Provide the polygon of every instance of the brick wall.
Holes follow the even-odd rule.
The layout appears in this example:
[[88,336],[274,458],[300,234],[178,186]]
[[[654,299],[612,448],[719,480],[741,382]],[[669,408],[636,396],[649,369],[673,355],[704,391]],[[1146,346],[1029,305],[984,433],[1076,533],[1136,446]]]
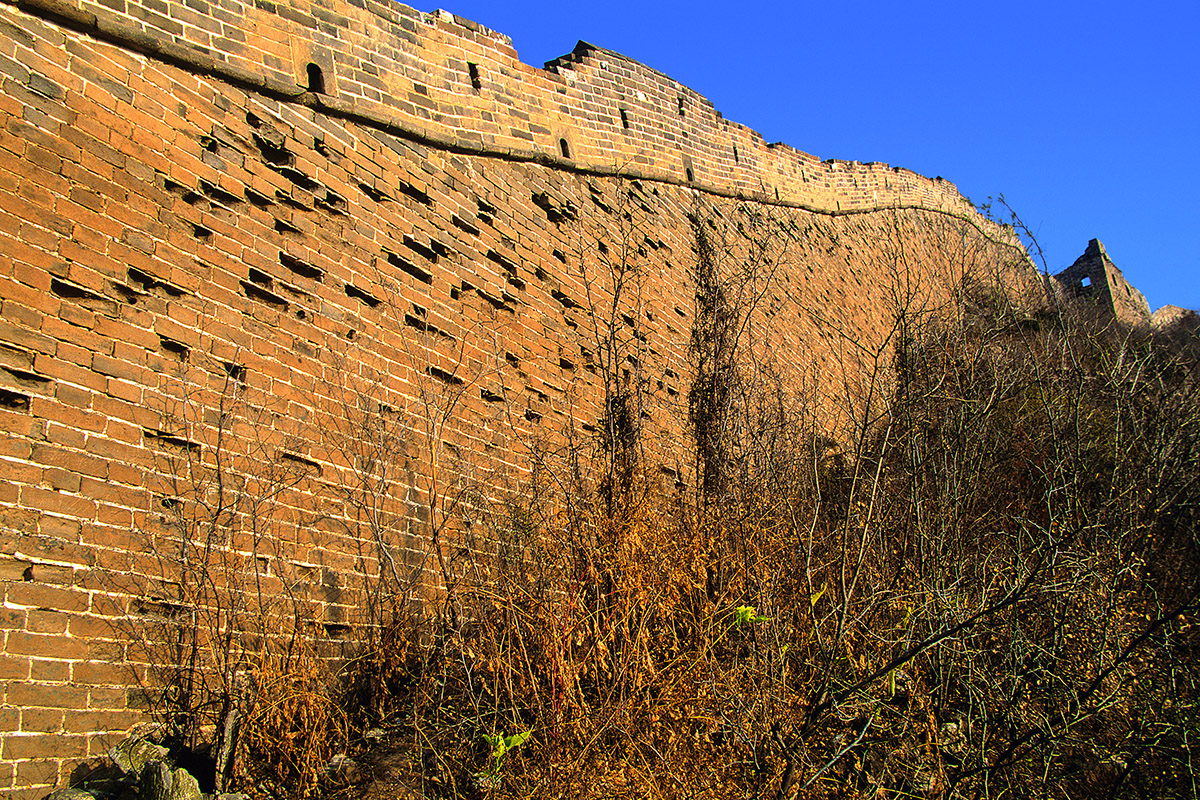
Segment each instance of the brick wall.
[[[236,479],[239,505],[227,520],[218,568],[273,598],[296,597],[316,624],[312,635],[335,643],[361,621],[361,581],[401,564],[407,596],[434,591],[442,577],[430,557],[430,529],[447,523],[442,549],[453,571],[455,554],[476,544],[471,526],[569,441],[593,439],[604,412],[604,376],[636,385],[646,398],[645,446],[666,485],[693,481],[679,441],[686,431],[698,223],[717,246],[723,269],[754,263],[753,345],[744,356],[813,400],[829,427],[836,428],[861,354],[886,342],[898,298],[929,311],[951,302],[964,268],[1024,263],[1007,232],[978,219],[950,184],[877,165],[818,161],[723,119],[696,93],[621,56],[585,45],[541,71],[521,64],[504,37],[450,16],[370,3],[105,2],[62,5],[36,0],[0,9],[0,480],[0,791],[31,798],[68,779],[142,717],[154,661],[152,636],[180,612],[180,572],[163,556],[205,527],[204,503],[221,468]],[[360,425],[389,446],[397,477],[379,497],[382,525],[368,526],[349,487],[367,472]],[[453,520],[440,517],[435,485],[462,498]],[[306,91],[310,63],[319,65],[326,95]]]

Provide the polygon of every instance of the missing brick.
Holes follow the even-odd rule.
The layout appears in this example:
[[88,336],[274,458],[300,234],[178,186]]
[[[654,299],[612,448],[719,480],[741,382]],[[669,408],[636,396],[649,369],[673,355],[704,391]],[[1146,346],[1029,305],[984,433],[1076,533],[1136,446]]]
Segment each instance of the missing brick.
[[431,365],[426,369],[426,373],[432,377],[440,381],[449,385],[461,386],[465,382],[459,377],[452,373]]
[[337,216],[346,216],[348,213],[348,203],[346,199],[331,190],[327,189],[323,198],[316,198],[314,203],[317,207]]
[[183,450],[195,453],[199,452],[201,448],[199,444],[183,437],[177,436],[161,430],[155,429],[143,429],[143,433],[144,437],[161,446],[166,446]]
[[369,293],[347,282],[344,290],[346,295],[372,308],[378,307],[381,301],[377,298]]
[[2,408],[14,411],[29,412],[31,405],[31,396],[5,389],[0,388],[0,408]]
[[283,251],[279,251],[279,259],[281,264],[295,274],[308,279],[318,282],[322,282],[323,278],[323,271]]
[[243,202],[243,198],[229,192],[218,185],[203,179],[199,183],[201,192],[213,201],[226,206],[236,206]]
[[147,294],[153,292],[175,298],[184,296],[186,292],[182,289],[161,279],[135,268],[131,267],[126,270],[130,281],[141,286],[141,290]]
[[222,362],[223,369],[227,377],[235,383],[242,386],[246,383],[247,371],[246,366],[232,362]]
[[285,234],[291,234],[302,235],[302,230],[290,222],[280,218],[274,218],[274,228],[277,232]]
[[240,284],[245,294],[248,298],[268,305],[285,312],[289,309],[290,305],[288,301],[281,297],[253,283],[246,281],[241,281]]
[[412,237],[406,235],[403,239],[404,245],[414,252],[431,262],[436,264],[438,260],[438,254],[434,249],[419,242]]
[[185,362],[190,358],[190,348],[182,343],[164,336],[160,334],[159,337],[161,350],[177,360]]
[[374,187],[365,183],[360,182],[358,186],[362,192],[368,196],[371,200],[377,203],[391,201],[391,197],[385,193]]
[[263,194],[246,186],[244,193],[247,201],[259,208],[266,208],[275,204],[275,201]]
[[319,463],[296,453],[284,450],[279,450],[278,457],[280,461],[285,462],[302,467],[305,471],[313,471],[318,475],[322,474],[323,470]]
[[427,206],[433,206],[433,201],[430,195],[420,188],[403,180],[398,180],[398,190],[403,194],[418,202]]
[[431,273],[411,263],[405,259],[393,253],[385,251],[388,262],[393,266],[421,282],[431,285],[433,277]]
[[471,235],[476,236],[480,236],[480,229],[456,215],[452,215],[451,220],[452,224],[461,230]]

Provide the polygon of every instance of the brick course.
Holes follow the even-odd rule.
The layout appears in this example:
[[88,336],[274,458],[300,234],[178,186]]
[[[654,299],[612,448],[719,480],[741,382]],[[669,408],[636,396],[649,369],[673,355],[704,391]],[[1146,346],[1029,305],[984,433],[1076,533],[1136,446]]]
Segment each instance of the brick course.
[[[140,633],[173,610],[175,585],[159,557],[179,540],[171,522],[189,514],[185,467],[204,470],[214,457],[222,409],[238,409],[221,454],[244,463],[282,465],[292,484],[271,503],[270,529],[255,528],[249,514],[229,536],[229,557],[279,597],[287,580],[333,640],[356,621],[356,582],[381,566],[339,487],[350,485],[357,464],[337,442],[361,395],[403,441],[404,487],[389,495],[391,554],[411,567],[426,562],[433,446],[480,515],[528,475],[533,455],[563,445],[568,430],[589,435],[605,412],[598,331],[619,343],[613,375],[626,374],[647,396],[646,448],[669,482],[693,480],[677,442],[686,432],[690,337],[696,308],[696,224],[704,225],[729,263],[744,262],[769,238],[751,356],[778,373],[787,389],[815,389],[856,368],[842,337],[878,348],[888,335],[896,286],[909,281],[914,301],[930,309],[952,300],[954,284],[971,264],[1010,263],[1021,288],[1030,277],[1010,233],[983,221],[948,182],[877,164],[818,160],[721,117],[706,99],[652,69],[588,44],[538,70],[520,62],[506,37],[457,17],[364,0],[270,4],[125,2],[123,13],[87,0],[22,0],[0,6],[0,423],[0,632],[0,792],[38,797],[140,720],[145,701],[135,690],[150,659]],[[614,275],[624,266],[634,278],[611,312]],[[310,91],[310,63],[321,70],[324,92]],[[841,413],[832,402],[819,410],[834,429]],[[437,588],[432,570],[417,596]],[[446,549],[468,543],[457,531]]]

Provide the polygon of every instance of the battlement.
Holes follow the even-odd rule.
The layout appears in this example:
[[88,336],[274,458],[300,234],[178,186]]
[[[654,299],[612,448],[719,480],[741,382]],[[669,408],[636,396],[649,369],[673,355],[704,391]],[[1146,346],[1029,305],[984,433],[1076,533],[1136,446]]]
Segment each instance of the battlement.
[[508,37],[445,11],[422,13],[403,5],[367,0],[252,0],[161,2],[157,0],[20,0],[19,6],[181,66],[345,116],[364,120],[439,146],[559,166],[600,175],[619,175],[685,184],[730,197],[753,198],[835,213],[892,207],[926,207],[963,214],[973,211],[952,183],[883,164],[820,159],[781,143],[767,143],[758,132],[723,117],[706,98],[670,77],[619,54],[581,41],[573,51],[538,68],[521,63]]
[[1151,314],[1149,306],[1143,294],[1130,284],[1108,255],[1104,245],[1097,239],[1091,239],[1085,251],[1072,265],[1054,276],[1061,292],[1077,301],[1090,301],[1104,314],[1128,325],[1144,326],[1151,324]]

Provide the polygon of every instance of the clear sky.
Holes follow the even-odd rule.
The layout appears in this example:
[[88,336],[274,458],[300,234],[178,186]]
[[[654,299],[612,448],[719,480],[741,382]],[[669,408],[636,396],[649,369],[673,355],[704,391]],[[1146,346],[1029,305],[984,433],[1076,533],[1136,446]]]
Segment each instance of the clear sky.
[[671,76],[710,99],[725,116],[818,157],[883,162],[951,180],[977,204],[1001,193],[1036,234],[1052,273],[1069,266],[1098,237],[1116,264],[1155,308],[1167,304],[1200,308],[1200,0],[1138,0],[1077,2],[1009,0],[1003,3],[848,0],[749,3],[664,0],[528,0],[444,0],[443,8],[511,36],[522,62],[537,66],[572,49],[579,39],[619,52]]

